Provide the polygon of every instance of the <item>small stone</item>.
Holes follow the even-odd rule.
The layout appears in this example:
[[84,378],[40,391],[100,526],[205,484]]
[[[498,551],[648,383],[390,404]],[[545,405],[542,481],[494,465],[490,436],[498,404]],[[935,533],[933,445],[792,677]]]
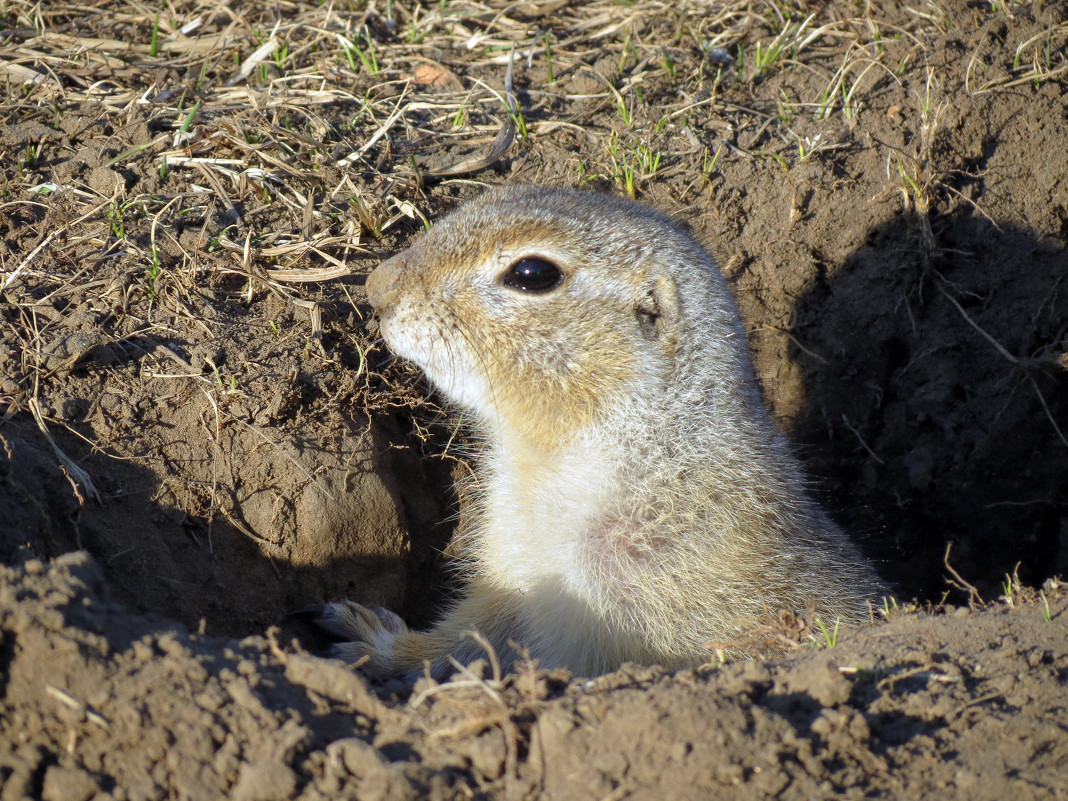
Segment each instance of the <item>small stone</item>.
[[238,780],[231,796],[232,801],[285,801],[294,795],[297,784],[297,775],[285,764],[269,762],[260,762],[256,763],[246,763],[241,766]]
[[98,792],[99,788],[96,782],[89,773],[81,769],[56,766],[50,766],[45,773],[42,791],[42,798],[46,801],[86,801]]

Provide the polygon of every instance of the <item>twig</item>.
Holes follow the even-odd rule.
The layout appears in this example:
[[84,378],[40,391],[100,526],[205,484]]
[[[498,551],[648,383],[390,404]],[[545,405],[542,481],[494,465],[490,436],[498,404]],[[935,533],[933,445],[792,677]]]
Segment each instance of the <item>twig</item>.
[[952,546],[952,542],[948,542],[944,557],[944,566],[953,578],[946,581],[959,590],[969,593],[969,602],[971,606],[981,608],[986,606],[975,586],[965,580],[952,566],[949,561],[949,557]]
[[[52,448],[55,454],[61,463],[61,467],[73,484],[81,484],[89,498],[97,503],[101,503],[101,497],[92,482],[88,473],[71,460],[58,446],[50,434],[45,423],[36,398],[32,396],[29,400],[29,408],[39,428]],[[79,502],[83,501],[79,494]],[[75,491],[77,495],[77,485]]]
[[885,464],[884,460],[882,460],[866,442],[857,429],[852,425],[847,416],[843,413],[842,418],[843,422],[848,430],[849,430],[855,435],[857,439],[864,448],[878,464]]

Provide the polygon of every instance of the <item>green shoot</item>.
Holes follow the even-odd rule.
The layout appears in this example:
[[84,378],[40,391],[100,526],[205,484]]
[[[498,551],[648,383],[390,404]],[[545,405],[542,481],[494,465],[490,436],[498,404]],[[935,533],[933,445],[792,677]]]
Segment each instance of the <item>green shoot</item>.
[[[855,118],[857,111],[857,107],[850,101],[852,89],[847,93],[845,85],[842,83],[841,90],[843,101],[843,115],[847,120],[851,120]],[[854,88],[856,88],[856,84],[854,84]]]
[[796,26],[792,25],[787,17],[780,32],[765,46],[758,42],[755,49],[755,66],[758,74],[764,74],[771,70],[784,56],[788,50],[790,59],[796,59],[801,50],[820,36],[819,30],[803,35],[816,14],[812,14]]
[[131,157],[151,147],[151,143],[146,143],[131,147],[124,151],[114,158],[103,165],[108,168],[125,161]]
[[374,75],[381,70],[374,48],[373,40],[366,28],[360,35],[366,45],[362,48],[358,42],[350,42],[342,38],[343,49],[351,69],[355,71],[356,67],[353,56],[358,58],[364,70],[369,74]]
[[512,119],[516,126],[517,132],[520,138],[524,141],[529,141],[529,135],[525,121],[525,119],[521,111],[517,109],[515,112],[509,111],[509,115]]
[[157,11],[153,25],[149,53],[150,57],[154,58],[158,55],[159,23],[160,15]]
[[725,146],[721,146],[713,155],[707,147],[703,155],[701,173],[709,178],[714,171]]
[[618,140],[613,133],[608,145],[610,158],[613,166],[613,176],[617,184],[621,186],[630,198],[636,197],[635,180],[635,170],[633,165],[627,163],[620,148]]
[[868,669],[857,666],[855,675],[858,681],[865,682],[876,683],[892,675],[893,671],[885,666],[878,666]]
[[781,44],[776,44],[777,40],[773,40],[767,47],[762,49],[761,43],[757,42],[755,50],[754,63],[758,73],[764,74],[770,70],[778,60],[782,53],[782,48]]
[[662,48],[661,53],[661,61],[665,69],[667,69],[671,77],[672,83],[677,83],[677,77],[675,65],[666,48]]
[[180,129],[182,133],[186,133],[191,129],[202,104],[202,100],[197,100],[193,107],[186,116]]
[[638,144],[634,151],[636,155],[644,177],[649,177],[655,174],[658,170],[662,154],[658,152],[654,152],[651,148],[643,144]]
[[196,83],[196,88],[200,89],[203,87],[209,67],[209,63],[210,57],[206,57],[202,63]]
[[218,386],[223,387],[225,386],[218,367],[212,359],[205,357],[205,360],[211,368],[214,379]]
[[921,198],[922,196],[921,190],[915,179],[907,173],[900,158],[895,155],[895,159],[900,177],[907,183],[912,192],[914,198]]
[[151,263],[146,272],[146,294],[151,303],[157,298],[157,282],[161,272],[161,268],[158,251],[153,244],[151,255]]
[[780,154],[764,150],[756,151],[752,154],[772,159],[780,165],[784,171],[789,171],[789,166],[784,157]]
[[821,619],[816,618],[816,626],[819,630],[824,642],[819,647],[825,647],[829,649],[836,647],[839,630],[840,620],[836,618],[833,629],[829,629]]
[[632,35],[628,33],[627,37],[623,45],[620,60],[616,71],[621,74],[624,70],[629,56],[634,55],[635,61],[637,61],[636,49],[634,47],[632,40]]
[[290,53],[290,49],[288,43],[283,43],[275,49],[272,60],[274,61],[276,66],[280,71],[283,69],[284,63],[288,58]]
[[125,227],[123,221],[123,209],[117,200],[113,200],[108,206],[107,215],[112,232],[116,239],[123,241],[126,237]]

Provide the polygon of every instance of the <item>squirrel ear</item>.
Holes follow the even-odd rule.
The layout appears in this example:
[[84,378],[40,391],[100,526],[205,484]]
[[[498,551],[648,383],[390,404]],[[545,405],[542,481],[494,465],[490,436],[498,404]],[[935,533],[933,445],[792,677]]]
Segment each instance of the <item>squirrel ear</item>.
[[665,275],[651,276],[636,308],[637,319],[643,334],[651,340],[661,340],[669,335],[673,340],[679,316],[679,306],[677,288],[673,280]]

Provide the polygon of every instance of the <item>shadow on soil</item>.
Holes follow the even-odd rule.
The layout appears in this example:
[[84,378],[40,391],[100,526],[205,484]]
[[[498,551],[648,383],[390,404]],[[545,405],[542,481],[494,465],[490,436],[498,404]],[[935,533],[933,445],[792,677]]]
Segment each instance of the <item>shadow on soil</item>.
[[1035,585],[1048,576],[1068,573],[1068,453],[1068,375],[1051,364],[1068,345],[1068,263],[1062,242],[1038,240],[1031,231],[961,212],[931,219],[934,247],[923,247],[922,219],[904,215],[876,229],[835,274],[816,282],[796,304],[793,330],[797,338],[790,351],[804,374],[805,404],[793,434],[813,475],[825,481],[832,507],[903,595],[937,600],[945,589],[943,554],[952,542],[951,564],[989,598],[997,594],[1000,581],[1019,564],[1019,579]]
[[[310,535],[329,540],[319,553],[335,554],[316,563],[300,564],[271,556],[272,548],[249,535],[257,529],[249,524],[238,501],[229,512],[230,522],[219,512],[213,520],[176,510],[164,486],[171,481],[133,460],[120,460],[92,451],[83,441],[53,426],[50,432],[61,450],[88,472],[102,500],[78,502],[86,489],[67,480],[50,445],[34,424],[16,416],[0,427],[0,503],[0,561],[17,564],[31,558],[50,559],[81,548],[91,553],[103,570],[115,598],[132,612],[158,616],[213,635],[238,637],[263,632],[269,625],[282,624],[284,637],[297,636],[314,650],[326,644],[311,625],[286,619],[287,612],[311,604],[348,597],[393,607],[416,625],[428,625],[449,589],[441,555],[453,528],[446,512],[444,479],[435,472],[441,465],[422,466],[418,454],[398,446],[399,428],[388,418],[372,429],[375,470],[406,528],[409,544],[394,558],[356,553],[360,539],[373,540],[376,531],[356,531],[344,519],[350,500],[336,490]],[[251,488],[239,485],[218,490],[233,499],[272,492],[272,485]],[[367,467],[350,465],[339,485],[360,484],[355,472]],[[293,441],[296,451],[317,450],[321,443]],[[293,549],[304,561],[312,557],[298,545]],[[405,597],[404,588],[417,589]]]

